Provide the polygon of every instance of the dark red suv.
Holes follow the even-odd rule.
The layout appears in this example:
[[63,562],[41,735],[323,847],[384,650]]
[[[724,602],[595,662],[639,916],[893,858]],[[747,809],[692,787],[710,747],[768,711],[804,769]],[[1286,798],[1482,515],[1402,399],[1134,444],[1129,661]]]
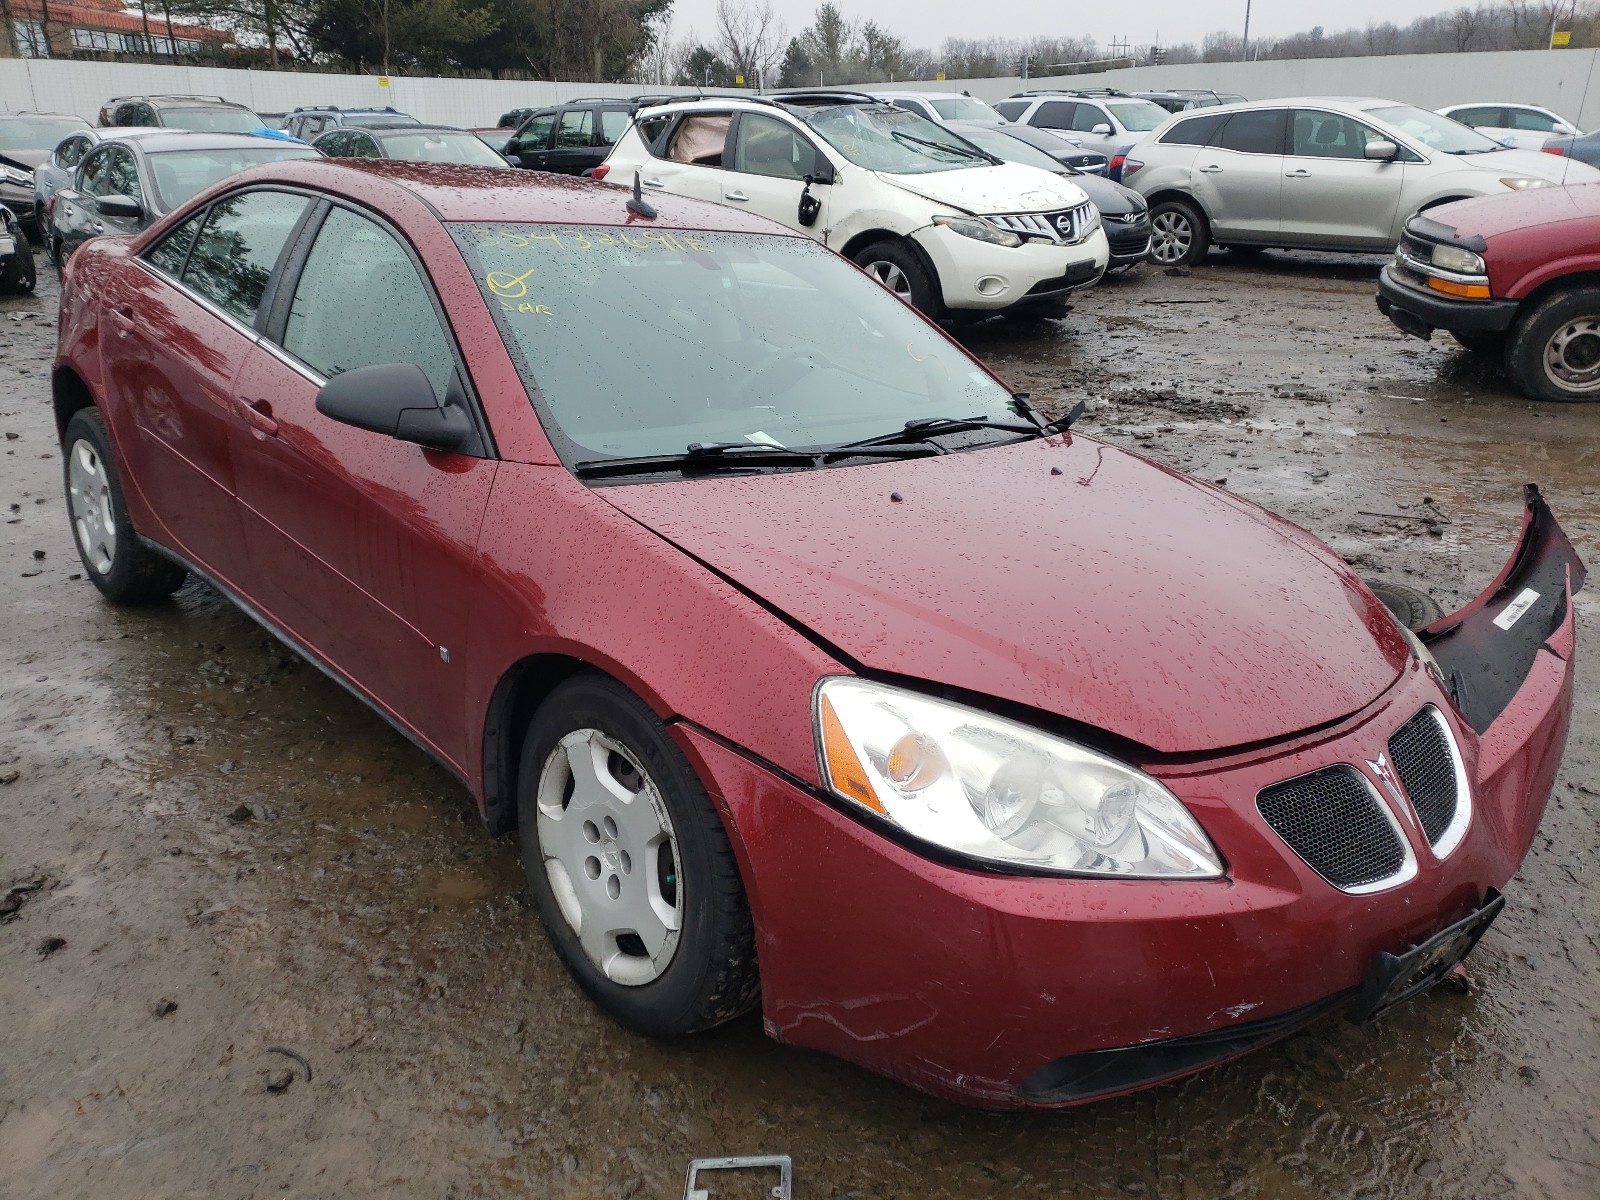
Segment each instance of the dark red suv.
[[1401,330],[1427,340],[1435,329],[1446,331],[1471,352],[1500,356],[1515,387],[1530,397],[1558,401],[1600,401],[1600,184],[1537,189],[1440,205],[1410,219],[1395,255],[1380,277],[1377,306]]

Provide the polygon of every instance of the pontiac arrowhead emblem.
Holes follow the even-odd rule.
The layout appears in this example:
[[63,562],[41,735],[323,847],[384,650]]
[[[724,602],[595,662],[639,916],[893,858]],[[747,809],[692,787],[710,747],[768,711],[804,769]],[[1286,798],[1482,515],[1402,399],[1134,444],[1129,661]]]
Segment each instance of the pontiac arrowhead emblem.
[[1403,814],[1408,810],[1399,782],[1385,753],[1381,753],[1375,760],[1365,760],[1367,765],[1399,808]]

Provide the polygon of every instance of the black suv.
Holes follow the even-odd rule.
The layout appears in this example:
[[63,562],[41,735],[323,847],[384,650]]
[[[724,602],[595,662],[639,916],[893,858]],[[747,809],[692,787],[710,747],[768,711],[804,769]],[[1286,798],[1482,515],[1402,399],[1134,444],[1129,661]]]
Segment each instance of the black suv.
[[216,96],[172,95],[147,95],[112,99],[102,105],[97,124],[102,127],[161,127],[209,133],[249,133],[266,126],[265,122],[251,109]]
[[377,127],[421,124],[417,118],[400,112],[392,107],[342,109],[332,106],[303,106],[295,109],[284,117],[282,130],[308,143],[321,134],[336,127]]
[[518,127],[517,132],[507,143],[504,153],[511,160],[528,169],[580,175],[602,163],[628,126],[641,98],[621,99],[612,97],[579,99],[535,111]]

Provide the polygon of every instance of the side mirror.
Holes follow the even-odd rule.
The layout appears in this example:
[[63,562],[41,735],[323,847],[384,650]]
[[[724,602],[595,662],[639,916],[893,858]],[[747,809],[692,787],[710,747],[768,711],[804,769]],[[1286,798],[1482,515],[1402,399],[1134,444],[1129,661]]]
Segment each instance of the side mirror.
[[1399,153],[1399,148],[1396,143],[1386,140],[1374,140],[1366,143],[1364,149],[1364,157],[1369,160],[1390,161],[1397,157]]
[[97,198],[96,205],[98,212],[105,217],[137,220],[143,218],[143,208],[139,201],[126,195],[113,194]]
[[510,158],[514,158],[521,153],[521,145],[518,137],[512,136],[506,143],[503,150],[504,155]]
[[1110,135],[1113,131],[1110,125],[1102,122],[1093,126],[1090,132],[1096,135]]
[[836,181],[836,175],[832,164],[818,154],[815,160],[812,173],[804,177],[807,183],[813,185],[833,185]]
[[412,363],[377,365],[355,369],[331,378],[317,394],[316,410],[332,420],[435,450],[455,451],[472,437],[472,421],[464,408],[453,404],[441,405],[426,375]]

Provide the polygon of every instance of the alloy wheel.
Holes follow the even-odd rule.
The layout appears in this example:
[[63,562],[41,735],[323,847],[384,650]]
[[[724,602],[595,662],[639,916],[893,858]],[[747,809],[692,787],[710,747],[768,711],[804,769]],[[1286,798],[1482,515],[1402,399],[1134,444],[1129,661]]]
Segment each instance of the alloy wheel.
[[544,762],[537,790],[537,834],[546,872],[560,912],[576,934],[586,956],[609,980],[629,987],[651,983],[667,971],[677,947],[683,923],[683,894],[673,826],[658,787],[636,758],[620,742],[596,729],[582,728],[565,735]]
[[115,559],[118,534],[113,508],[110,483],[105,464],[94,446],[86,440],[77,440],[69,451],[68,474],[69,501],[73,525],[85,562],[99,575],[109,575]]
[[1551,383],[1563,392],[1582,393],[1600,390],[1600,316],[1586,316],[1566,323],[1556,330],[1546,344],[1543,359],[1545,374]]
[[1173,263],[1181,261],[1190,251],[1194,240],[1194,232],[1191,221],[1181,212],[1170,210],[1157,214],[1152,221],[1152,242],[1151,255],[1158,263]]
[[877,260],[864,265],[866,272],[880,283],[902,299],[909,301],[912,295],[911,284],[904,271],[895,263],[885,260]]

